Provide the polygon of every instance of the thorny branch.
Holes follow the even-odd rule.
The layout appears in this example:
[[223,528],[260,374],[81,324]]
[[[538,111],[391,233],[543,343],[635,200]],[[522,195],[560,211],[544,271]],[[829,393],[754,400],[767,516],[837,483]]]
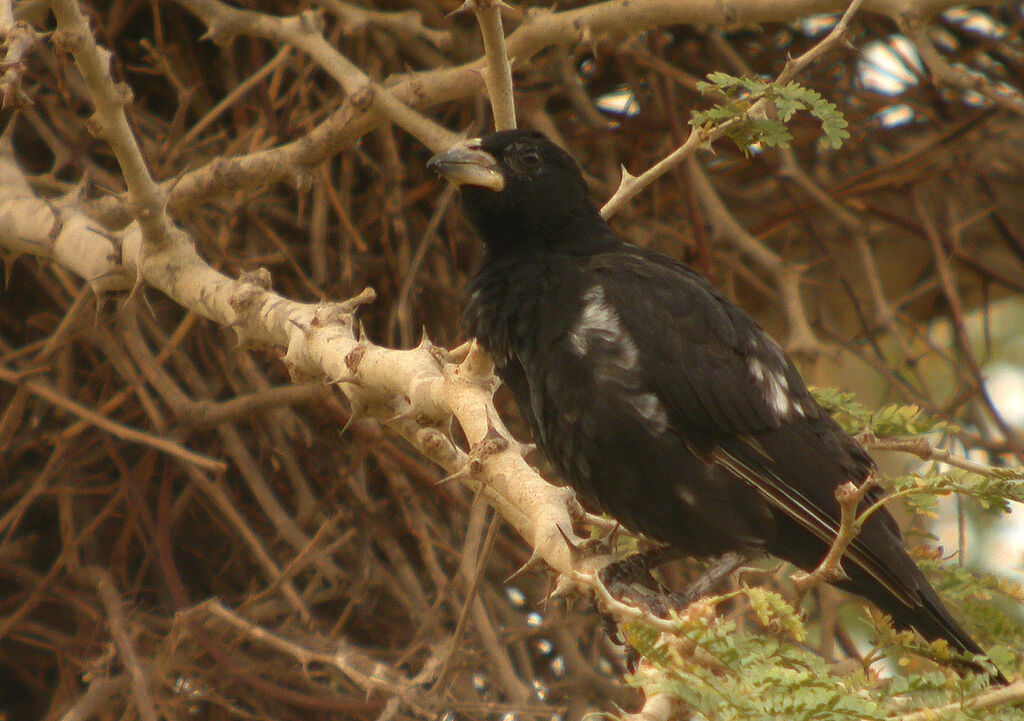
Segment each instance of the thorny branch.
[[472,7],[479,23],[483,40],[486,60],[485,81],[493,112],[495,130],[508,130],[516,127],[516,118],[512,83],[511,62],[507,52],[501,14],[501,9],[504,4],[501,0],[467,0],[466,4]]
[[95,114],[91,120],[93,132],[106,140],[114,152],[128,188],[129,206],[142,231],[142,236],[152,248],[158,249],[168,244],[173,231],[168,217],[165,212],[165,199],[163,193],[150,174],[141,150],[135,141],[124,110],[132,101],[132,91],[125,83],[115,83],[110,73],[111,53],[99,47],[76,0],[53,0],[52,7],[57,18],[58,32],[54,42],[70,50],[87,84],[95,105]]

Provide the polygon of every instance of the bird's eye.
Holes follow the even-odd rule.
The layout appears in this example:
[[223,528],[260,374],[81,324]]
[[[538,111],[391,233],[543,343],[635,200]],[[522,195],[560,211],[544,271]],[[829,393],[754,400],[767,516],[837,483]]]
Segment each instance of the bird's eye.
[[516,144],[507,149],[506,155],[506,161],[513,167],[521,169],[533,168],[540,164],[541,159],[538,151],[534,148],[524,144]]
[[540,163],[540,157],[536,150],[529,149],[524,151],[519,155],[523,163],[529,166],[534,166]]

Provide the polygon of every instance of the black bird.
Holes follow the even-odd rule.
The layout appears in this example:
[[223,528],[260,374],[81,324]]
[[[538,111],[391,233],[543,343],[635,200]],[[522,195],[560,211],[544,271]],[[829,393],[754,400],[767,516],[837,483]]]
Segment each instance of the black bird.
[[[467,316],[473,333],[495,360],[498,374],[511,390],[539,448],[587,504],[605,511],[625,526],[694,556],[711,557],[734,551],[773,554],[809,571],[820,563],[837,532],[840,512],[834,489],[847,482],[862,483],[874,468],[872,458],[814,400],[793,364],[771,337],[692,268],[658,253],[625,243],[602,218],[572,157],[538,132],[513,130],[465,141],[433,157],[427,165],[460,187],[465,212],[484,243],[484,255],[472,281]],[[835,584],[869,599],[903,627],[913,627],[929,640],[946,639],[957,652],[982,655],[982,649],[952,617],[905,549],[898,525],[884,508],[871,515],[842,560],[848,579]],[[876,502],[881,493],[871,490],[865,502]]]

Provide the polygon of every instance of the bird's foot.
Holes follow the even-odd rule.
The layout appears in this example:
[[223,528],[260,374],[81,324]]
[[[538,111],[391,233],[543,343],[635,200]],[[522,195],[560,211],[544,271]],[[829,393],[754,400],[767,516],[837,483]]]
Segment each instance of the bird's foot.
[[672,610],[679,611],[696,601],[711,594],[714,588],[746,561],[746,555],[736,552],[728,552],[718,557],[690,584],[680,594],[668,590],[651,575],[651,569],[681,556],[675,549],[665,547],[627,557],[610,564],[600,571],[601,580],[613,596],[642,607],[659,617],[667,617]]
[[660,547],[646,552],[635,554],[608,564],[600,572],[600,579],[613,596],[639,606],[660,617],[667,617],[670,610],[676,607],[671,600],[673,595],[651,575],[651,569],[683,555],[671,547]]
[[672,594],[680,602],[682,607],[711,594],[712,590],[726,578],[747,561],[747,555],[733,551],[725,553],[711,561],[706,569],[691,583],[684,590],[681,594]]
[[612,596],[626,603],[640,608],[657,617],[668,618],[670,607],[667,602],[668,592],[653,577],[647,568],[638,563],[623,563],[634,560],[634,556],[611,563],[599,572],[600,579]]

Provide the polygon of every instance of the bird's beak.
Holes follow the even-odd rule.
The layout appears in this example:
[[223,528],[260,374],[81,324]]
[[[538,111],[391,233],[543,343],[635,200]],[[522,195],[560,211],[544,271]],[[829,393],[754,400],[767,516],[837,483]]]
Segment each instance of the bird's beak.
[[466,185],[480,186],[498,192],[504,188],[505,180],[501,173],[496,169],[497,161],[492,155],[481,148],[481,141],[478,137],[457,143],[446,150],[433,156],[428,162],[427,166],[457,186]]

